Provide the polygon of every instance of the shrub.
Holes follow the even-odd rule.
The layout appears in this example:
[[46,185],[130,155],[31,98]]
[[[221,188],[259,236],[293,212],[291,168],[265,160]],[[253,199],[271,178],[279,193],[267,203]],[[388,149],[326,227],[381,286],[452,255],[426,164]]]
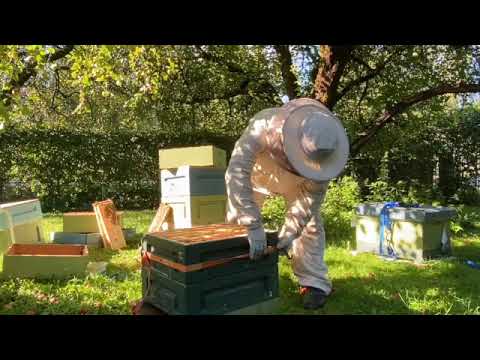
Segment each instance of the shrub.
[[450,230],[457,235],[473,229],[480,224],[480,216],[477,212],[470,211],[463,205],[455,207],[457,212],[456,216],[450,223]]
[[330,182],[325,200],[321,210],[323,216],[326,235],[329,242],[337,242],[344,243],[352,239],[354,231],[351,224],[353,219],[355,206],[361,202],[360,195],[360,188],[358,184],[352,177],[344,176],[340,180]]
[[[35,196],[40,199],[43,211],[91,210],[91,203],[99,199],[112,198],[119,209],[141,209],[157,207],[159,198],[159,187],[158,150],[167,147],[212,144],[229,151],[233,145],[233,139],[203,131],[187,133],[167,133],[158,131],[144,132],[136,132],[120,131],[107,134],[84,130],[46,129],[37,128],[34,130],[10,128],[0,133],[0,201],[12,201]],[[13,192],[11,183],[15,184]]]
[[[338,181],[334,181],[330,182],[326,197],[322,206],[321,211],[323,218],[327,241],[340,242],[345,242],[352,238],[353,230],[351,225],[355,207],[360,201],[360,190],[356,181],[350,177],[344,177]],[[286,201],[281,197],[271,197],[266,200],[262,209],[262,216],[266,228],[279,230],[283,224],[286,212]]]
[[262,215],[263,221],[265,228],[274,230],[278,231],[281,227],[283,225],[286,213],[286,202],[282,196],[276,196],[267,198],[263,206],[262,211]]
[[454,203],[461,204],[477,206],[480,205],[480,189],[479,191],[476,187],[469,185],[463,185],[457,190],[452,199]]
[[437,187],[427,187],[414,181],[409,185],[404,181],[398,181],[394,185],[382,180],[377,181],[366,185],[369,190],[369,195],[366,196],[366,200],[370,202],[379,202],[396,201],[408,204],[419,204],[432,203],[433,199],[438,199],[442,200],[439,191]]

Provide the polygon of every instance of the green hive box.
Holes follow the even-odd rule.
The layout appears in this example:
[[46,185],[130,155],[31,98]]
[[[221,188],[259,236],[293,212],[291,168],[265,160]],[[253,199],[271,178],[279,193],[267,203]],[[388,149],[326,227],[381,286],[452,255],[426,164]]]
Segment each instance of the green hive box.
[[13,244],[3,256],[3,277],[37,278],[42,279],[47,278],[63,278],[84,275],[89,259],[87,246],[81,245],[38,244]]
[[[172,315],[196,315],[240,313],[258,313],[267,311],[276,304],[273,300],[278,299],[279,294],[278,271],[278,253],[274,252],[257,261],[252,261],[247,258],[241,258],[219,265],[199,270],[184,272],[154,261],[142,267],[142,289],[144,301]],[[187,229],[149,234],[144,237],[142,250],[180,264],[191,265],[224,259],[248,253],[249,245],[245,234],[237,233],[223,235],[218,231],[221,225],[207,227],[198,227],[200,233],[204,229],[211,230],[213,239],[204,240],[202,235],[195,241],[193,234],[197,228],[189,229],[191,234],[175,236],[175,233],[187,234]],[[276,233],[268,233],[268,242],[271,246],[277,242]],[[260,304],[264,304],[262,309],[258,308]],[[177,237],[179,241],[172,240]],[[227,226],[223,229],[231,229]]]
[[[391,237],[384,241],[383,253],[387,253],[387,243],[391,246],[398,257],[419,262],[428,259],[450,254],[451,246],[449,232],[449,220],[455,216],[455,209],[440,207],[428,207],[412,208],[398,207],[389,209],[389,215],[392,225]],[[358,252],[367,252],[380,253],[380,212],[383,207],[383,203],[372,203],[370,204],[360,204],[356,209],[356,246]]]
[[[208,261],[227,258],[244,254],[249,252],[249,244],[246,235],[246,230],[235,225],[216,224],[214,225],[200,226],[187,229],[182,229],[146,234],[142,241],[143,249],[155,255],[180,264],[187,265],[196,264]],[[266,232],[268,246],[275,246],[278,240],[278,236],[276,232]],[[205,234],[211,234],[218,237],[219,241],[203,240],[203,235],[196,235],[200,233]],[[228,235],[228,241],[222,241],[226,239],[220,235],[221,231]]]

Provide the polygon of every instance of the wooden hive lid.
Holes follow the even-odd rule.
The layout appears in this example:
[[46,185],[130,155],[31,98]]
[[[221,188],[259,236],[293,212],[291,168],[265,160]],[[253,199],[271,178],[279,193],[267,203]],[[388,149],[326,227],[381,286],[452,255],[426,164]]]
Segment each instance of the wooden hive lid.
[[183,245],[191,245],[208,242],[227,240],[240,237],[247,237],[247,229],[245,226],[228,224],[213,224],[215,225],[200,226],[187,229],[181,229],[157,232],[149,234],[149,235],[160,238],[179,243]]

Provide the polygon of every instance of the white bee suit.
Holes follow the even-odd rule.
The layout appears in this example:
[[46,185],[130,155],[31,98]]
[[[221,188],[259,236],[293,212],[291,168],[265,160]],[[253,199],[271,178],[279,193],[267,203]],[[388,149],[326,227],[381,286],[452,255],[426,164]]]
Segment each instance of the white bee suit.
[[282,148],[281,128],[288,113],[288,107],[267,109],[260,112],[251,119],[249,125],[235,145],[225,177],[228,197],[227,214],[227,222],[245,225],[251,229],[263,231],[263,225],[261,221],[261,209],[266,195],[282,195],[287,203],[287,212],[284,224],[279,234],[279,242],[278,247],[287,250],[291,256],[293,270],[301,286],[319,288],[327,294],[331,293],[331,284],[327,275],[328,269],[324,262],[325,234],[320,211],[320,207],[324,199],[329,181],[316,182],[298,175],[289,162]]

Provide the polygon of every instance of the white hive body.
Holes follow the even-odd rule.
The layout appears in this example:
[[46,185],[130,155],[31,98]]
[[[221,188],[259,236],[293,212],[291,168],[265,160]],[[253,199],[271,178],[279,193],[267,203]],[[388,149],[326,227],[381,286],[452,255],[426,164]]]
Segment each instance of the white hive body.
[[[171,169],[161,169],[160,174],[160,184],[161,202],[170,206],[173,211],[173,215],[174,225],[176,229],[187,228],[200,225],[205,225],[225,222],[226,204],[227,200],[225,182],[225,170],[224,166],[219,167],[211,166],[202,166],[182,165],[177,168]],[[167,225],[168,224],[164,224],[164,229]]]
[[176,197],[181,196],[197,196],[220,195],[226,195],[225,184],[225,170],[221,169],[202,167],[193,167],[188,165],[184,165],[175,170],[161,170],[161,192],[162,198]]

